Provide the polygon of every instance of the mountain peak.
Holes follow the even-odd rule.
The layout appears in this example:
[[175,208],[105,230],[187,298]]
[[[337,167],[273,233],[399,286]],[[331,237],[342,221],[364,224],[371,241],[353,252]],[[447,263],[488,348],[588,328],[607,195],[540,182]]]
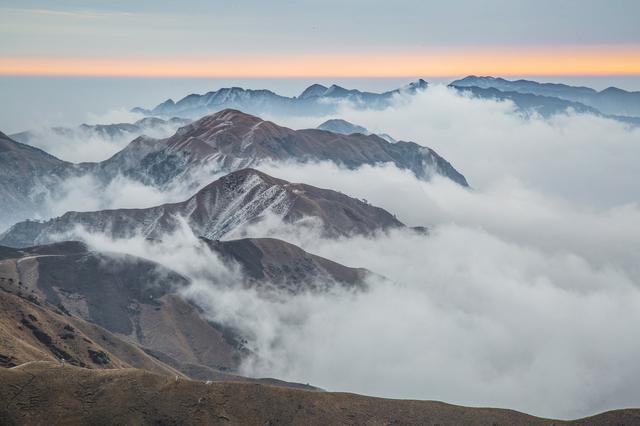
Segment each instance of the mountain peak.
[[273,185],[281,186],[290,182],[270,176],[265,173],[253,168],[245,168],[234,171],[227,174],[210,183],[201,189],[196,196],[199,194],[201,195],[206,193],[221,186],[234,188],[243,182],[247,181],[249,179],[256,178],[263,182]]
[[305,99],[322,96],[328,89],[327,87],[320,84],[312,84],[312,85],[308,87],[300,94],[298,98],[301,99]]
[[338,85],[334,84],[332,84],[326,91],[323,96],[344,96],[350,92],[350,91]]
[[369,134],[368,130],[365,128],[342,119],[329,119],[318,126],[317,129],[329,131],[336,133],[348,135],[354,133]]
[[248,114],[236,109],[227,108],[204,117],[192,123],[192,126],[197,128],[200,127],[208,128],[206,127],[216,126],[221,122],[230,122],[234,124],[246,123],[255,124],[264,120],[254,115]]
[[406,87],[411,90],[422,90],[427,88],[428,86],[428,82],[421,78],[416,81],[409,83]]

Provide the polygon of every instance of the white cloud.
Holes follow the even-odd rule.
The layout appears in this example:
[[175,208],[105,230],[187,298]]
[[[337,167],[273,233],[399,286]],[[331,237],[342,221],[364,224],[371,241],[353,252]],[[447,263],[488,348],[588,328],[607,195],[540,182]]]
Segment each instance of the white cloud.
[[117,108],[111,109],[102,113],[97,113],[89,112],[86,114],[87,118],[87,124],[121,123],[131,123],[144,118],[144,115],[140,113],[134,112],[127,108],[121,107]]
[[[512,103],[470,98],[438,84],[409,98],[399,97],[395,105],[383,110],[360,110],[345,103],[337,116],[358,124],[375,133],[387,133],[399,140],[409,140],[434,149],[463,173],[474,188],[483,189],[507,178],[516,178],[526,185],[545,194],[599,207],[640,201],[640,187],[637,183],[636,159],[640,157],[640,128],[630,129],[622,123],[589,115],[572,113],[558,115],[548,120],[534,118],[527,120],[514,113],[515,108]],[[275,117],[276,122],[280,122],[295,128],[315,127],[327,117],[290,118],[286,117]]]
[[[134,254],[155,260],[192,278],[193,284],[185,294],[201,305],[210,317],[242,331],[255,355],[244,363],[244,373],[307,382],[332,390],[351,391],[379,396],[441,400],[459,404],[508,407],[543,416],[582,417],[603,410],[636,405],[640,394],[640,343],[633,337],[640,318],[640,220],[638,176],[639,133],[610,120],[572,113],[548,120],[519,118],[509,103],[474,100],[437,87],[400,106],[383,111],[344,110],[343,117],[377,131],[432,146],[466,175],[474,189],[464,189],[442,178],[422,183],[409,173],[387,165],[348,170],[329,164],[265,164],[259,167],[276,177],[336,189],[385,208],[410,225],[430,225],[432,233],[427,237],[400,230],[370,238],[324,240],[311,230],[284,225],[271,217],[244,230],[242,235],[279,237],[298,244],[309,251],[350,266],[366,267],[389,278],[391,282],[372,281],[368,292],[354,294],[336,289],[325,294],[265,295],[241,286],[237,270],[228,270],[185,230],[153,245],[141,238],[116,242],[96,236],[85,236],[95,247]],[[179,195],[182,187],[167,196],[122,180],[112,187],[94,191],[77,184],[76,204],[92,205],[86,194],[105,196],[113,206],[150,204]]]
[[[181,126],[172,122],[150,127],[143,127],[138,130],[128,131],[123,130],[110,132],[80,126],[58,130],[43,126],[34,128],[29,131],[30,137],[27,143],[42,149],[51,154],[66,161],[78,163],[83,162],[96,162],[105,160],[121,150],[134,139],[142,134],[155,138],[164,138],[173,134]],[[115,123],[132,123],[144,117],[140,114],[133,113],[124,109],[115,109],[99,115],[90,113],[87,114],[88,122],[92,124]]]
[[[271,217],[246,229],[242,235],[279,237],[299,244],[309,251],[351,266],[366,267],[389,278],[392,282],[371,281],[369,292],[355,294],[337,289],[325,294],[262,294],[242,286],[237,271],[227,271],[189,236],[166,236],[161,247],[140,239],[120,241],[118,245],[101,245],[93,240],[94,246],[151,258],[192,278],[193,284],[184,294],[199,304],[212,319],[241,331],[255,355],[245,361],[243,373],[306,382],[329,389],[400,398],[437,399],[459,404],[507,407],[543,416],[580,417],[603,410],[633,405],[640,395],[640,369],[635,361],[640,354],[640,343],[630,338],[640,317],[640,276],[637,245],[640,210],[632,206],[606,211],[584,211],[526,189],[512,181],[489,192],[468,191],[443,180],[424,184],[399,170],[387,167],[347,171],[325,164],[280,168],[281,174],[303,173],[310,181],[329,176],[347,190],[395,208],[399,215],[413,215],[419,222],[434,225],[428,237],[400,230],[370,238],[325,240],[311,229],[286,225]],[[377,186],[386,181],[397,183],[404,179],[405,198]]]

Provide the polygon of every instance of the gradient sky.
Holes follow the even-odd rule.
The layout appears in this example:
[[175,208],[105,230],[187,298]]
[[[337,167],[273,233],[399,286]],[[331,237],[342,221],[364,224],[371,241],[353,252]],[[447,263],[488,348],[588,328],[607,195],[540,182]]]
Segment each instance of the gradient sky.
[[194,0],[172,1],[113,1],[69,0],[47,1],[0,0],[0,74],[20,75],[205,76],[437,76],[465,74],[538,75],[640,75],[640,2],[636,0],[484,0],[419,1],[415,0],[377,1],[373,0],[275,1],[253,0],[217,1]]

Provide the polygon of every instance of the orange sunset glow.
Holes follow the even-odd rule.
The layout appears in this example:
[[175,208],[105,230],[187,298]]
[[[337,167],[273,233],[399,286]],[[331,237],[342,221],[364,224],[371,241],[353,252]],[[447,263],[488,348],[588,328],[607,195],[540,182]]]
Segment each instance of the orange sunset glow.
[[426,76],[441,76],[465,74],[536,75],[631,75],[640,74],[640,48],[599,47],[595,48],[537,49],[491,49],[402,53],[366,54],[263,55],[212,57],[162,57],[140,58],[114,57],[93,58],[83,57],[0,57],[0,75],[134,76],[165,77],[171,76],[190,77],[217,77],[226,76],[249,77],[304,77],[309,76],[384,77],[421,75]]

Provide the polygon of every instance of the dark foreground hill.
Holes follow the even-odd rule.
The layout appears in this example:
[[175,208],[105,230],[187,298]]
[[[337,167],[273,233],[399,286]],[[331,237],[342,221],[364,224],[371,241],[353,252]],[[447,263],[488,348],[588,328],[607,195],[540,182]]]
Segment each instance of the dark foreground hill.
[[[191,377],[203,380],[217,380],[262,383],[278,386],[289,386],[311,390],[317,389],[311,386],[267,378],[250,378],[213,368],[195,364],[181,363],[158,351],[154,350],[117,333],[113,333],[88,319],[84,319],[71,313],[62,305],[54,305],[35,292],[28,289],[19,281],[12,280],[5,277],[0,277],[0,370],[38,361],[50,362],[62,365],[71,365],[92,370],[109,369],[136,368],[167,376],[185,378]],[[164,330],[168,329],[166,324],[158,323],[157,328]],[[210,336],[215,346],[215,335]],[[0,424],[5,425],[0,417]],[[201,331],[196,329],[195,335]]]
[[640,410],[618,410],[579,420],[567,422],[539,418],[511,410],[456,406],[434,401],[391,400],[345,393],[319,392],[263,385],[215,381],[211,384],[159,375],[136,369],[90,370],[47,362],[37,362],[9,369],[0,369],[0,422],[4,425],[37,425],[41,424],[92,425],[120,424],[153,425],[338,425],[512,425],[637,425],[640,421]]
[[[180,296],[180,290],[190,284],[188,279],[170,269],[149,260],[122,254],[93,251],[80,242],[63,242],[55,244],[18,249],[0,246],[0,363],[8,366],[39,359],[64,359],[78,366],[93,366],[90,354],[106,353],[99,365],[105,368],[133,366],[156,372],[156,364],[193,378],[210,379],[236,370],[244,356],[249,354],[238,331],[207,320],[197,305]],[[365,287],[366,270],[347,267],[304,251],[296,246],[277,239],[243,239],[220,242],[204,240],[202,250],[210,249],[231,267],[238,265],[243,276],[226,285],[251,286],[264,291],[272,291],[277,288],[291,292],[322,291],[325,286],[338,285],[356,290]],[[113,351],[113,347],[127,346],[125,357],[120,350]]]

